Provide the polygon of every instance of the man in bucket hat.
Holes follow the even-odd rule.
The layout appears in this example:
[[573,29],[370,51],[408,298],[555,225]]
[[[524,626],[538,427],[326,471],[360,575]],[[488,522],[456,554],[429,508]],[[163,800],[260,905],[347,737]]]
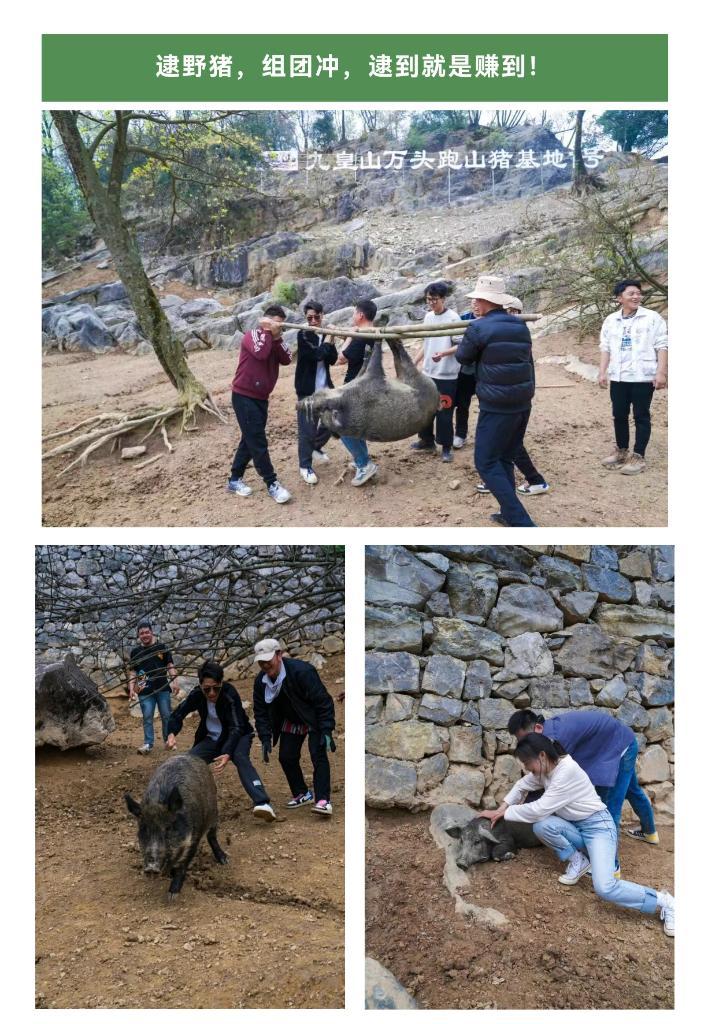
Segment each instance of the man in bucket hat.
[[504,526],[535,526],[516,494],[514,474],[514,457],[522,445],[529,418],[535,388],[530,333],[525,323],[505,309],[515,298],[506,293],[504,278],[484,275],[478,279],[473,292],[469,294],[475,318],[467,328],[464,336],[456,351],[456,358],[462,365],[475,363],[479,409],[475,441],[474,463],[480,477],[499,503],[500,511],[491,516],[493,521]]
[[[334,703],[313,665],[305,661],[283,657],[280,642],[272,637],[256,642],[254,662],[260,669],[254,684],[254,713],[257,733],[262,744],[263,758],[266,763],[274,745],[279,744],[279,760],[293,797],[286,805],[289,810],[314,802],[312,812],[331,817],[332,811],[328,754],[336,749],[332,734],[335,724]],[[306,784],[300,764],[300,755],[306,736],[314,771],[313,782],[314,794]]]

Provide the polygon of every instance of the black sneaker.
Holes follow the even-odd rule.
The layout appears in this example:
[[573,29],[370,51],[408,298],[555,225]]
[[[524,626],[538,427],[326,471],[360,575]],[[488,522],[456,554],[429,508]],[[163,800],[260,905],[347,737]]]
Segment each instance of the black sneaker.
[[448,447],[443,447],[442,452],[442,462],[449,463],[453,461],[453,456],[452,449]]
[[410,444],[410,448],[414,451],[433,453],[436,451],[436,446],[433,442],[433,444],[419,440]]
[[490,514],[490,520],[497,525],[504,527],[508,527],[508,523],[504,519],[500,512]]
[[309,790],[304,793],[298,795],[289,800],[285,806],[289,809],[293,809],[313,802],[314,798],[313,793]]

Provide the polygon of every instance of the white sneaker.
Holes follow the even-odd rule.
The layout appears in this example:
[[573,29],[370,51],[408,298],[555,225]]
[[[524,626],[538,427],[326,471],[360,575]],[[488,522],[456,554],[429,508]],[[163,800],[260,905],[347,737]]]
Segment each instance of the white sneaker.
[[332,816],[332,804],[328,801],[323,799],[319,801],[311,808],[311,812],[328,816]]
[[378,466],[370,460],[364,467],[357,469],[352,484],[354,486],[361,486],[378,473]]
[[137,753],[143,755],[147,755],[151,753],[152,747],[146,743],[141,746],[141,747],[137,749]]
[[267,821],[272,821],[276,820],[276,815],[271,805],[267,803],[254,806],[253,811],[254,816]]
[[558,878],[560,883],[566,885],[575,885],[590,869],[591,865],[589,859],[579,851],[575,851],[568,862],[566,872]]
[[660,918],[663,922],[663,927],[664,933],[668,936],[673,937],[675,933],[675,912],[674,897],[666,891],[657,892],[657,905],[659,909]]
[[462,438],[458,436],[454,436],[453,441],[453,448],[457,449],[461,449],[464,445],[466,441],[466,438]]
[[525,482],[516,488],[517,492],[523,495],[534,495],[546,493],[550,491],[550,487],[548,483],[538,484],[534,484],[532,485]]
[[236,480],[229,480],[227,483],[227,490],[244,497],[252,495],[252,489],[244,483],[242,479],[238,479]]
[[313,462],[324,464],[330,462],[329,456],[323,451],[318,450],[314,448],[312,455]]
[[310,485],[314,485],[318,483],[318,478],[314,472],[311,468],[300,468],[300,474],[305,483]]
[[290,500],[291,495],[277,480],[268,486],[268,494],[278,503],[286,503]]

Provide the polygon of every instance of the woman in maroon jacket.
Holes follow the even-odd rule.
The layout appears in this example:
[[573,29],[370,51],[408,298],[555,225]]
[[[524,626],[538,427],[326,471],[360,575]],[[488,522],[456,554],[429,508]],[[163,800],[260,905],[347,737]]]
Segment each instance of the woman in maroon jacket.
[[266,429],[269,397],[276,385],[280,366],[290,364],[292,356],[282,337],[282,324],[287,316],[281,306],[273,305],[266,308],[257,328],[244,334],[236,373],[232,383],[232,403],[241,434],[241,438],[235,453],[227,489],[243,497],[251,496],[252,490],[242,479],[250,460],[264,481],[271,497],[279,504],[290,500],[291,494],[279,483],[269,455]]

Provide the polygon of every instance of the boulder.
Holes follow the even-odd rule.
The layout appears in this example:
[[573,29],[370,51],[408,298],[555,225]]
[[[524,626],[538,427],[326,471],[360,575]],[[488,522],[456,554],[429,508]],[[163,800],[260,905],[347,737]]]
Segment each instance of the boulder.
[[635,548],[620,560],[619,565],[620,571],[626,576],[634,580],[640,579],[645,580],[650,580],[652,576],[652,569],[651,560],[648,552],[640,548]]
[[302,304],[312,300],[320,302],[324,308],[325,315],[330,312],[345,307],[354,306],[359,302],[368,299],[375,299],[379,294],[378,290],[371,282],[362,280],[353,280],[345,276],[340,276],[310,286]]
[[618,554],[614,548],[607,546],[592,546],[589,560],[592,564],[614,570],[618,569],[619,563]]
[[637,606],[619,606],[605,603],[598,606],[595,613],[595,620],[600,627],[612,636],[633,638],[639,640],[661,640],[674,642],[674,616],[671,612],[656,608],[644,608]]
[[505,655],[505,670],[517,677],[525,678],[549,675],[553,672],[553,657],[540,633],[529,632],[510,638]]
[[434,654],[430,657],[424,671],[422,682],[422,690],[446,697],[460,698],[464,687],[466,666],[464,662],[451,656]]
[[613,655],[613,641],[598,625],[581,623],[570,627],[567,631],[568,636],[563,645],[554,655],[555,664],[565,676],[582,676],[586,678],[599,677],[609,679],[616,673]]
[[628,685],[635,688],[639,693],[642,703],[646,707],[656,707],[674,703],[674,678],[655,676],[644,672],[640,673],[626,672],[625,679]]
[[663,747],[657,744],[651,744],[637,759],[637,777],[640,784],[663,782],[668,781],[670,777],[670,767],[667,755]]
[[627,695],[629,688],[622,677],[618,675],[605,684],[595,698],[596,703],[604,707],[617,708],[621,705]]
[[408,721],[377,723],[367,727],[365,735],[365,748],[367,753],[407,761],[418,761],[427,755],[442,752],[443,745],[436,728],[431,722],[408,720]]
[[512,703],[505,699],[485,698],[479,701],[478,707],[481,725],[486,729],[505,730],[509,719],[516,709]]
[[633,700],[626,699],[615,712],[615,717],[624,724],[636,731],[642,730],[648,726],[650,720],[647,710],[640,704]]
[[449,768],[449,760],[445,753],[439,753],[426,758],[416,764],[417,776],[417,793],[423,793],[437,786],[444,780]]
[[448,753],[448,757],[451,762],[458,762],[476,765],[483,763],[484,759],[482,751],[482,731],[480,727],[466,726],[451,726],[449,730],[450,743]]
[[463,699],[468,700],[477,700],[481,698],[490,696],[492,687],[492,679],[489,664],[483,660],[471,660],[467,666],[465,678],[465,683],[463,691]]
[[501,637],[496,633],[486,628],[469,623],[460,619],[434,618],[433,623],[433,640],[429,651],[434,654],[445,654],[465,660],[482,659],[494,665],[501,666],[504,661]]
[[495,603],[498,591],[498,585],[496,573],[492,567],[484,564],[453,563],[447,573],[446,588],[454,616],[469,616],[481,624],[485,622]]
[[550,632],[563,627],[563,615],[546,591],[537,586],[520,584],[512,584],[502,589],[496,606],[490,614],[488,622],[488,627],[507,637],[512,637],[522,633],[531,632],[541,633]]
[[96,685],[86,674],[79,669],[72,654],[67,654],[61,662],[36,661],[35,670],[35,746],[49,745],[64,750],[103,742],[115,728],[115,723],[106,699],[100,694]]
[[465,709],[464,703],[460,700],[427,693],[422,697],[418,710],[419,719],[443,725],[448,725],[460,719]]
[[546,580],[547,586],[566,591],[578,590],[582,585],[582,573],[580,568],[570,560],[562,558],[543,555],[538,560],[539,567]]
[[385,707],[383,713],[383,719],[387,722],[394,722],[406,720],[411,718],[414,712],[415,706],[415,698],[405,694],[393,693],[389,693],[386,698]]
[[452,764],[444,780],[440,786],[428,792],[425,796],[427,806],[432,807],[445,803],[471,804],[476,807],[480,806],[485,784],[484,774],[480,769],[460,764]]
[[566,683],[568,689],[570,704],[573,707],[578,707],[592,705],[594,701],[593,694],[590,684],[587,679],[580,677],[566,679]]
[[598,597],[598,593],[594,591],[575,590],[558,597],[558,604],[563,613],[565,626],[588,621],[595,607]]
[[632,585],[628,579],[612,569],[592,564],[583,565],[583,583],[586,590],[597,592],[599,601],[621,603],[628,602],[632,599],[633,593]]
[[671,545],[664,545],[651,548],[651,557],[654,575],[658,582],[668,582],[674,579],[674,547]]
[[395,604],[408,606],[422,610],[432,594],[441,589],[445,579],[445,575],[427,565],[406,549],[399,546],[379,546],[366,548],[366,577],[365,596],[367,603],[388,605]]
[[366,649],[374,648],[381,651],[408,651],[418,655],[422,649],[422,618],[419,612],[405,606],[380,607],[367,604],[365,622],[365,643]]
[[392,692],[413,693],[420,693],[420,672],[418,659],[407,652],[388,653],[368,652],[365,658],[365,692],[369,694],[379,694]]
[[497,807],[512,788],[516,781],[521,777],[522,771],[520,763],[516,757],[511,754],[503,754],[495,759],[492,774],[492,779],[484,795],[484,805],[490,807]]
[[416,794],[417,776],[415,764],[399,760],[386,758],[366,754],[365,759],[365,785],[366,801],[370,806],[384,808],[413,806]]
[[435,592],[429,599],[425,607],[426,613],[433,617],[443,617],[447,618],[452,617],[452,610],[449,597],[447,593],[439,592]]
[[364,699],[365,713],[365,725],[373,724],[379,720],[382,714],[384,707],[384,698],[379,695],[365,695]]
[[97,306],[108,304],[127,299],[127,292],[122,282],[118,281],[104,285],[100,288],[97,294]]
[[645,672],[657,676],[667,676],[671,673],[672,661],[672,653],[665,648],[655,644],[643,643],[638,647],[634,668],[639,672]]
[[650,743],[658,743],[664,740],[672,739],[674,734],[673,717],[672,713],[666,705],[648,709],[649,723],[645,730],[646,739]]
[[562,676],[549,676],[551,677],[529,680],[528,691],[532,708],[548,708],[557,709],[569,707],[570,702],[568,685]]

